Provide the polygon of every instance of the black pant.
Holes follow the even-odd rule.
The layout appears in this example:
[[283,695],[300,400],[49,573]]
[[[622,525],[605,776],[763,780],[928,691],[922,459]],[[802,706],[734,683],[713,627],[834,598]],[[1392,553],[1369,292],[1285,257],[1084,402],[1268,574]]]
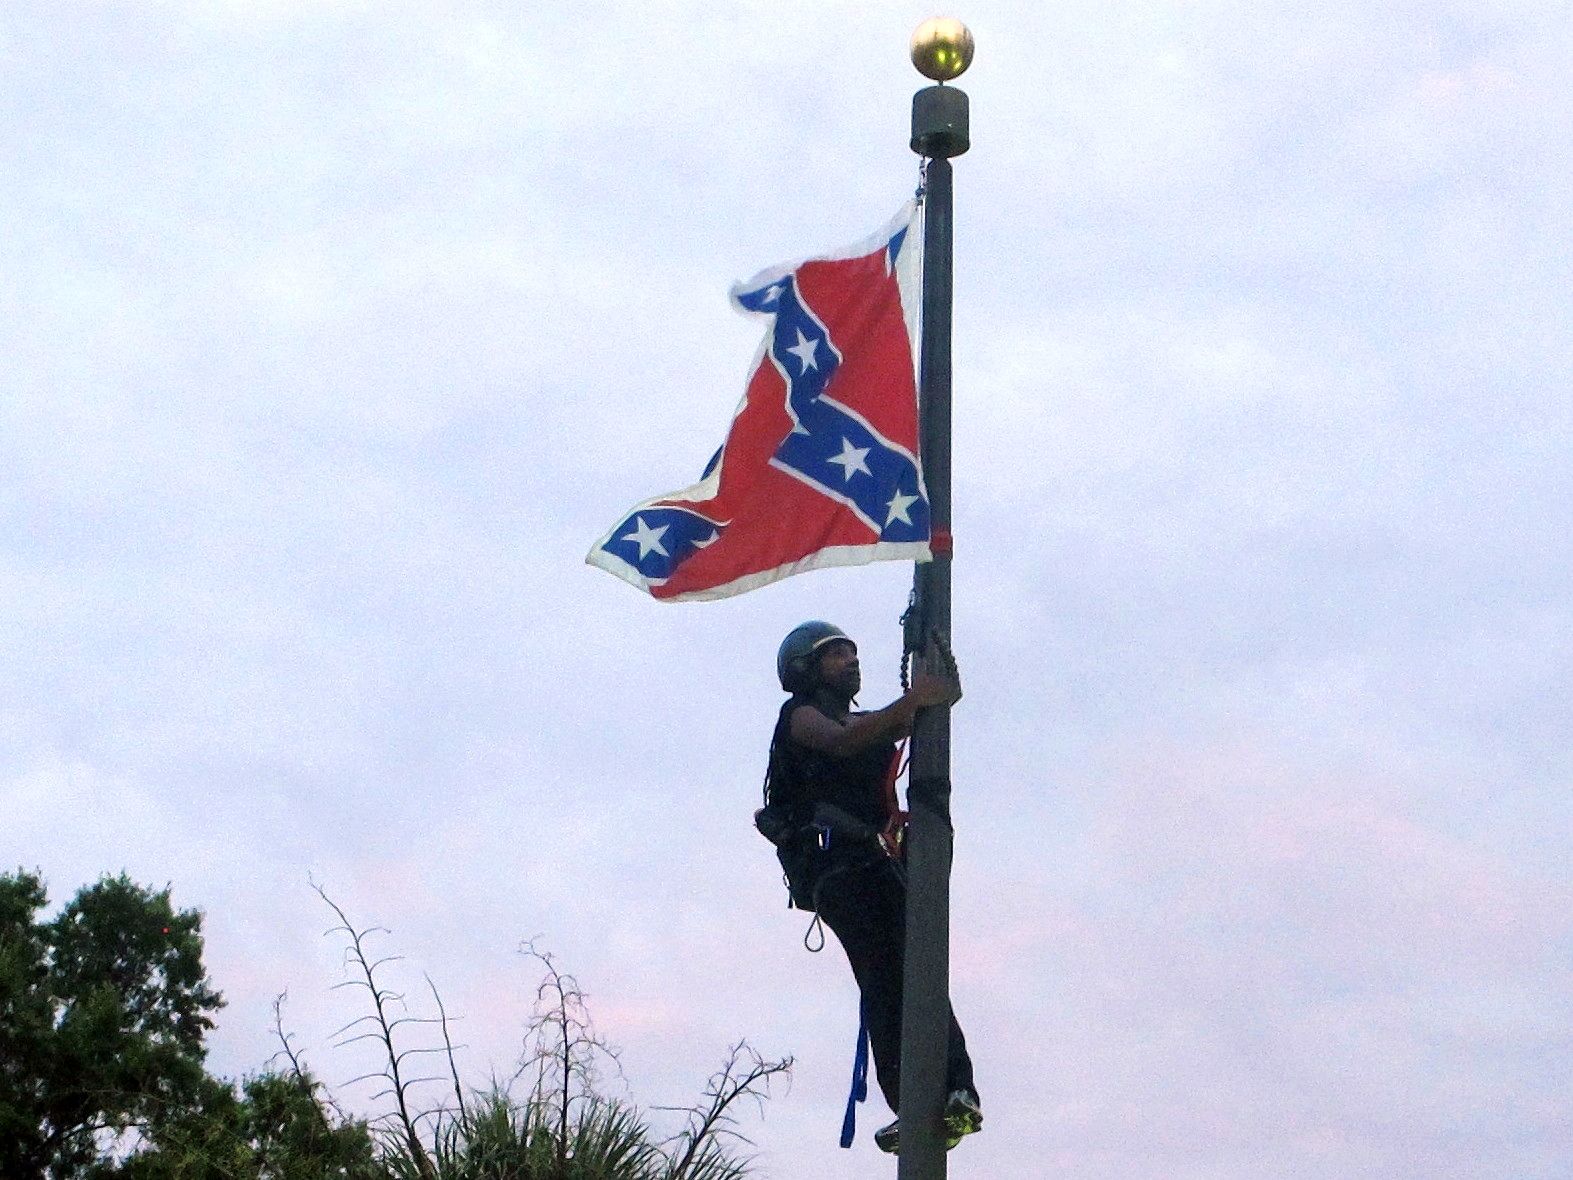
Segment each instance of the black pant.
[[[905,928],[905,887],[892,864],[880,863],[828,874],[819,888],[818,912],[842,944],[859,985],[880,1087],[892,1111],[899,1111],[904,938]],[[964,1089],[976,1097],[971,1063],[960,1028],[952,1011],[950,1015],[946,1090]]]

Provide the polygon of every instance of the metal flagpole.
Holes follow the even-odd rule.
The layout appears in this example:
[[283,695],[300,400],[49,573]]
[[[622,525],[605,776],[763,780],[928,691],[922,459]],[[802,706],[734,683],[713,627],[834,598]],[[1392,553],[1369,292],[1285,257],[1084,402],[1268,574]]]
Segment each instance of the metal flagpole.
[[[914,94],[911,148],[925,158],[923,269],[919,363],[920,448],[932,523],[932,560],[915,566],[914,623],[920,644],[935,632],[949,645],[951,618],[951,480],[952,158],[969,149],[967,94],[944,83],[965,71],[973,53],[973,37],[960,21],[941,18],[924,22],[913,36],[912,58],[919,71],[937,83]],[[943,1120],[948,1039],[949,882],[953,836],[950,815],[950,708],[941,706],[920,710],[913,726],[909,783],[908,876],[900,1094],[900,1149],[897,1180],[943,1180],[947,1173]]]

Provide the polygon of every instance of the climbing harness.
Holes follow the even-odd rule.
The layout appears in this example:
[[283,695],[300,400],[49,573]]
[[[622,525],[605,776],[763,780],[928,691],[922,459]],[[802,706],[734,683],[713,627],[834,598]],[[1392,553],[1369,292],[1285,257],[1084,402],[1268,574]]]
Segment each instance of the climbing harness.
[[[821,913],[821,898],[824,887],[831,881],[847,873],[882,866],[889,867],[904,887],[906,882],[905,868],[899,860],[876,853],[859,860],[851,861],[829,868],[819,876],[812,890],[811,900],[813,916],[805,933],[804,940],[805,949],[812,953],[818,953],[824,949],[826,941]],[[828,839],[824,847],[828,850]]]

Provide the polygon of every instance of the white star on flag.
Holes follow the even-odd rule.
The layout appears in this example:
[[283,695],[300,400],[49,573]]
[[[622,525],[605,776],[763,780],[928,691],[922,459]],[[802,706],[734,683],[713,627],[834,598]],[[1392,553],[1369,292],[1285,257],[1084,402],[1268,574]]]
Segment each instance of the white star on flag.
[[642,517],[636,517],[636,531],[623,536],[620,540],[637,542],[640,550],[639,556],[641,560],[653,551],[663,556],[669,556],[668,552],[660,542],[670,526],[666,524],[652,530],[644,521]]
[[889,510],[885,524],[888,525],[897,520],[909,525],[913,523],[908,512],[909,507],[918,501],[919,497],[903,495],[898,490],[887,506]]
[[871,448],[855,448],[849,439],[843,438],[843,448],[841,453],[828,459],[829,463],[841,465],[844,470],[844,480],[848,483],[854,474],[860,472],[873,475],[865,460]]
[[786,350],[799,357],[803,372],[813,369],[817,370],[817,361],[815,357],[819,340],[807,338],[800,329],[796,329],[798,344]]
[[768,288],[761,297],[761,302],[767,304],[776,302],[779,298],[785,286],[778,283]]

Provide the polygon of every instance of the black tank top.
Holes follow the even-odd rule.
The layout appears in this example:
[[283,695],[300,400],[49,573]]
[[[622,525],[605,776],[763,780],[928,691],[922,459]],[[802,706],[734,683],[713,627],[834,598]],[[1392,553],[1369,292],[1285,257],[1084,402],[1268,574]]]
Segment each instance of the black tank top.
[[795,710],[806,705],[826,712],[808,696],[793,696],[781,709],[773,742],[774,760],[771,770],[771,802],[789,808],[794,820],[807,821],[815,803],[831,803],[878,830],[888,819],[883,786],[896,749],[892,743],[880,743],[840,759],[807,747],[791,738],[790,717]]

